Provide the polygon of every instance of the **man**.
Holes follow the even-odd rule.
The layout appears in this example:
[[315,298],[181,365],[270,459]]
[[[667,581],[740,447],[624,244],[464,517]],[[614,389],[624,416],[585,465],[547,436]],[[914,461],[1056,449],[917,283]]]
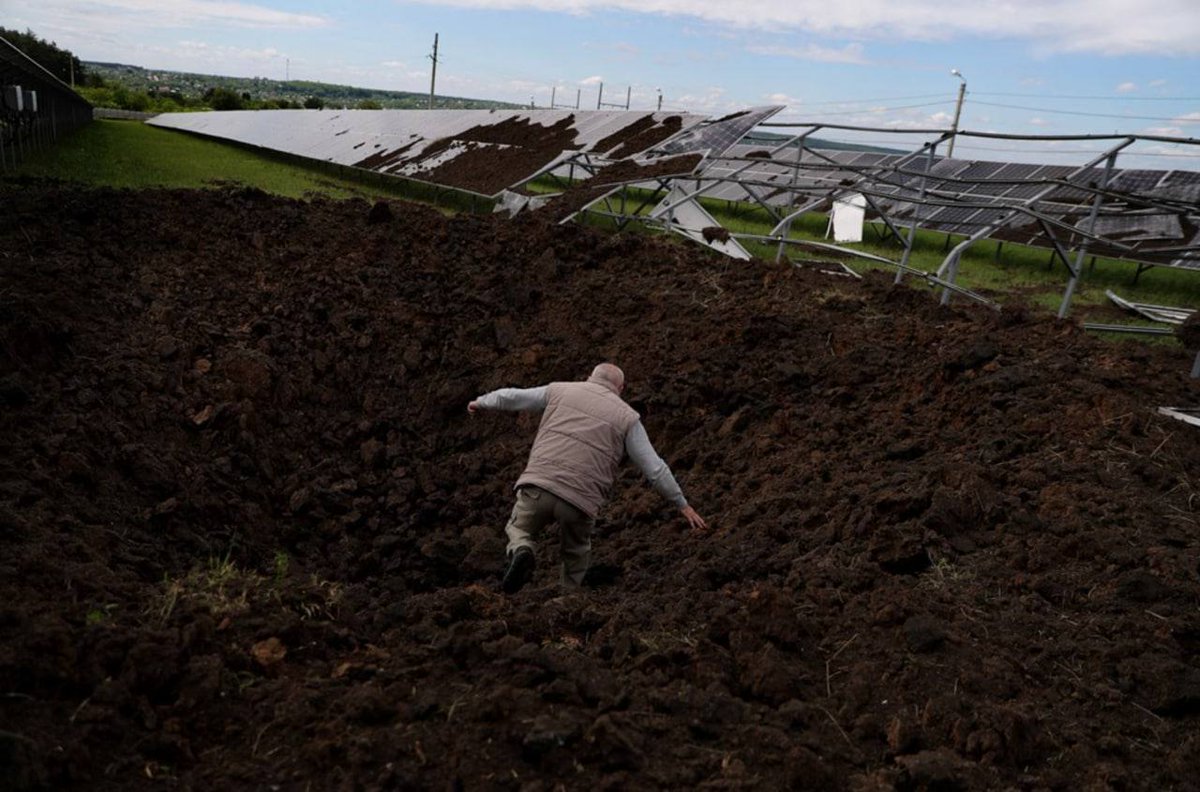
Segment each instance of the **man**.
[[590,562],[591,546],[590,536],[598,512],[612,486],[619,464],[626,453],[663,497],[677,507],[693,529],[706,530],[706,523],[687,502],[668,466],[654,451],[637,412],[620,397],[625,385],[623,371],[611,363],[598,364],[586,382],[560,382],[529,389],[508,388],[492,391],[467,404],[472,416],[481,409],[544,412],[525,470],[516,483],[516,502],[506,527],[508,561],[503,580],[503,591],[514,594],[532,578],[535,567],[534,538],[543,527],[557,520],[561,536],[562,585],[572,588],[580,587]]

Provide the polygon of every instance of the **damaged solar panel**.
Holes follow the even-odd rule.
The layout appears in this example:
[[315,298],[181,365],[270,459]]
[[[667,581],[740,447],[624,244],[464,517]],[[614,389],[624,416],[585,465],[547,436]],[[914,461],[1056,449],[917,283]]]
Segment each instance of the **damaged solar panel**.
[[587,151],[617,160],[633,156],[687,132],[705,119],[702,115],[626,111],[523,110],[276,110],[163,114],[147,123],[327,162],[420,180],[490,197],[545,167],[566,151]]

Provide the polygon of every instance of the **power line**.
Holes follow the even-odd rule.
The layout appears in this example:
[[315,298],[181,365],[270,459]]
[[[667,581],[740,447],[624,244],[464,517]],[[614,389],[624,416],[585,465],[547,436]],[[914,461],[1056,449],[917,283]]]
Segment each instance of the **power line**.
[[1042,99],[1098,100],[1109,101],[1200,101],[1200,97],[1144,97],[1126,96],[1039,94],[1007,92],[989,92],[971,91],[972,95],[981,96],[1003,96],[1027,98]]
[[1180,116],[1164,117],[1141,116],[1133,115],[1096,113],[1065,110],[987,102],[975,100],[972,104],[1009,109],[1019,109],[1028,111],[1063,114],[1088,117],[1111,118],[1131,120],[1174,121],[1180,120]]
[[832,105],[839,105],[887,101],[897,101],[915,99],[935,98],[945,96],[944,92],[919,95],[897,96],[863,99],[833,100],[817,102],[801,102],[800,107],[806,107]]
[[951,101],[951,99],[947,99],[943,101],[887,107],[879,107],[865,108],[857,110],[824,112],[817,113],[818,117],[833,116],[858,115],[870,113],[888,112],[898,110],[944,105]]

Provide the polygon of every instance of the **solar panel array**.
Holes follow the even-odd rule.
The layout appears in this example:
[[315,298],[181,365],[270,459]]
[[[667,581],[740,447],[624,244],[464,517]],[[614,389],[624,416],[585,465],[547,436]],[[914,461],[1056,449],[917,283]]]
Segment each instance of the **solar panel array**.
[[[624,142],[633,140],[640,151],[683,133],[705,120],[703,115],[655,112],[546,110],[272,110],[162,114],[147,123],[309,158],[442,184],[491,197],[555,160],[565,150],[611,152],[629,148]],[[478,165],[466,188],[462,179],[448,176],[453,161],[465,156]]]
[[[838,192],[860,192],[870,198],[869,217],[887,216],[893,223],[908,225],[915,217],[920,228],[967,236],[1002,222],[991,237],[1028,244],[1051,244],[1043,217],[1060,242],[1070,248],[1081,241],[1088,226],[1089,215],[1098,194],[1103,196],[1093,234],[1103,239],[1090,241],[1091,251],[1155,264],[1200,269],[1200,171],[1114,169],[1104,189],[1104,168],[1095,168],[935,158],[930,169],[927,154],[893,154],[789,147],[770,156],[762,145],[740,144],[731,148],[723,158],[710,161],[700,179],[732,179],[705,192],[708,198],[742,201],[757,197],[782,211],[820,200],[824,209]],[[924,175],[925,199],[920,198]]]

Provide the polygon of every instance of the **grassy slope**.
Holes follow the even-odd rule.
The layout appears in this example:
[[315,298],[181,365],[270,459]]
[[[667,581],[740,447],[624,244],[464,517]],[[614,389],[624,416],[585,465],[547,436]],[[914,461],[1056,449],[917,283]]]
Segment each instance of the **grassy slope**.
[[399,183],[393,187],[344,177],[245,149],[135,122],[99,120],[89,124],[55,146],[38,152],[20,165],[17,175],[47,177],[122,188],[166,187],[211,188],[237,183],[290,197],[302,197],[312,192],[335,198],[419,197],[410,194],[411,189]]

